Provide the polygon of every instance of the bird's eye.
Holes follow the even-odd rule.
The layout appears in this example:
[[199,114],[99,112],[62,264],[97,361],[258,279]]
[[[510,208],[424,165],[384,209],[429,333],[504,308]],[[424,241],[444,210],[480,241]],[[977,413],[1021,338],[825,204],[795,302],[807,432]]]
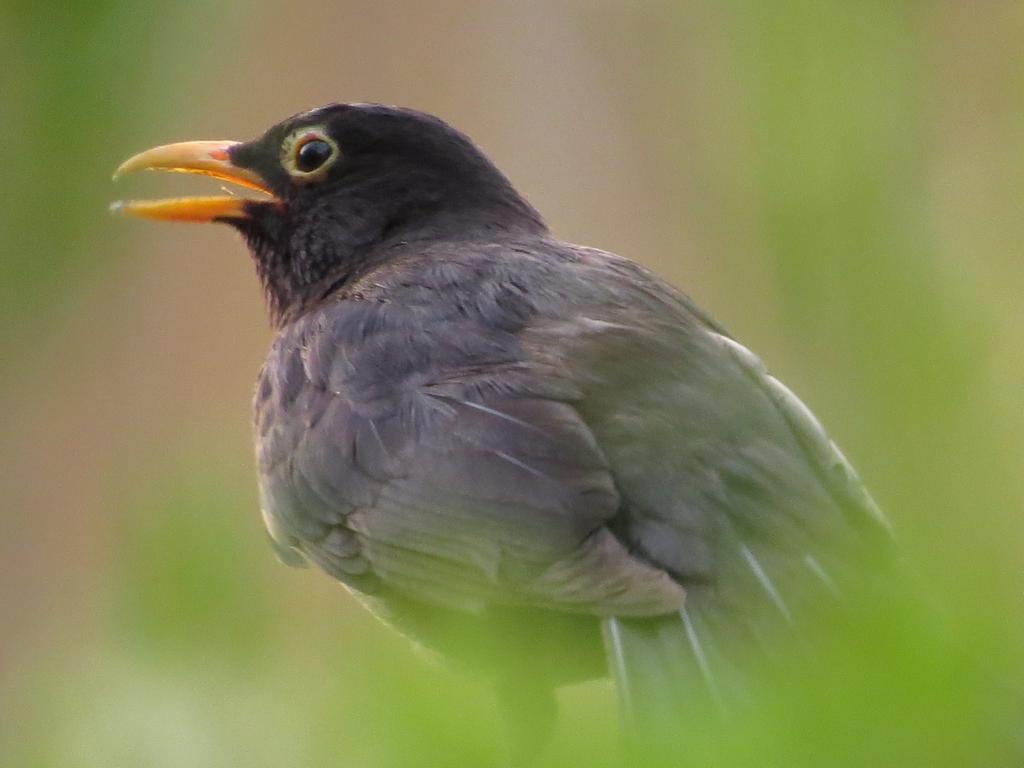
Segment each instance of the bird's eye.
[[295,161],[295,168],[304,173],[310,173],[321,167],[330,157],[333,153],[332,147],[326,142],[320,139],[311,139],[301,144],[296,152]]
[[282,162],[289,174],[297,180],[309,181],[319,179],[340,153],[336,144],[324,131],[308,128],[293,134],[286,139],[282,150]]

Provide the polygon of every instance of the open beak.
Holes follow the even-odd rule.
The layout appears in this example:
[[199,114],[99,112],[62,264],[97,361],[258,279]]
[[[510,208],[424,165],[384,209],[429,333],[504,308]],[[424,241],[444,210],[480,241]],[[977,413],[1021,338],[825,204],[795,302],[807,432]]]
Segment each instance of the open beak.
[[[114,180],[127,173],[138,170],[158,170],[205,175],[270,195],[272,194],[265,181],[253,171],[234,165],[230,158],[230,149],[240,143],[231,141],[192,141],[159,146],[142,152],[123,162],[113,175]],[[257,200],[225,195],[221,196],[177,198],[148,201],[118,201],[111,206],[112,212],[158,220],[192,222],[207,222],[248,217],[247,207]]]

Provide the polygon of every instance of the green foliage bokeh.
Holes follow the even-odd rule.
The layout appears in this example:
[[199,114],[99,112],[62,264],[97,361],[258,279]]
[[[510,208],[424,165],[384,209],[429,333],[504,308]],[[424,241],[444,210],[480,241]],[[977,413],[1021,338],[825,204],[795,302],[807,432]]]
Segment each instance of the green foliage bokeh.
[[[919,3],[771,3],[742,0],[730,4],[724,58],[739,95],[727,146],[714,146],[710,167],[725,174],[715,190],[722,200],[742,199],[755,253],[725,250],[722,263],[740,271],[756,260],[779,309],[773,344],[792,364],[801,392],[827,422],[890,513],[930,600],[924,606],[902,595],[863,594],[843,627],[818,628],[819,663],[809,667],[794,653],[766,693],[766,709],[724,723],[711,714],[686,724],[678,754],[660,756],[670,765],[857,766],[1019,765],[1024,753],[1024,601],[1021,596],[1024,416],[995,395],[993,381],[1020,372],[999,356],[1024,344],[1020,313],[1001,283],[1024,285],[1019,265],[1024,61],[1008,58],[991,84],[999,168],[1011,167],[965,203],[986,211],[980,222],[934,220],[959,210],[936,207],[932,157],[944,139],[934,95],[946,87],[933,7]],[[109,508],[109,565],[91,607],[97,629],[78,638],[47,638],[45,658],[4,695],[0,764],[15,766],[426,766],[501,765],[505,755],[499,725],[487,687],[437,665],[367,615],[323,576],[271,566],[252,504],[251,478],[208,458],[219,451],[213,425],[150,462],[126,463]],[[119,236],[98,217],[111,195],[105,179],[140,118],[158,114],[161,73],[152,54],[168,24],[194,24],[208,39],[232,16],[225,8],[169,7],[106,0],[41,9],[11,2],[0,8],[1,165],[8,194],[0,211],[0,349],[13,366],[47,324],[24,320],[52,315],[82,284],[101,277],[119,252],[95,244]],[[564,719],[543,765],[612,765],[616,759],[613,698],[599,681],[560,694]],[[652,86],[668,124],[693,108],[668,76]],[[722,319],[742,336],[762,333],[760,319],[745,313],[743,287]],[[978,229],[1017,252],[958,253]],[[690,6],[663,10],[682,29]],[[666,141],[665,162],[684,164]]]

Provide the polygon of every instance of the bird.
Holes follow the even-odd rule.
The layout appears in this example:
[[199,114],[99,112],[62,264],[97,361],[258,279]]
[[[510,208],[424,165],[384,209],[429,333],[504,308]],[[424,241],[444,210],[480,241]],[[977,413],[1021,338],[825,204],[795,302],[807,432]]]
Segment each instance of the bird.
[[858,560],[892,541],[891,527],[852,467],[808,408],[750,351],[683,293],[634,260],[558,240],[535,209],[469,137],[439,118],[413,109],[377,104],[335,103],[290,116],[252,141],[190,141],[160,146],[130,157],[116,171],[160,170],[202,174],[245,187],[254,194],[120,202],[111,207],[122,214],[157,220],[225,223],[242,235],[254,262],[275,334],[253,396],[255,449],[261,515],[274,548],[287,564],[313,563],[350,590],[375,614],[417,643],[494,680],[513,741],[523,755],[536,754],[555,721],[554,688],[606,675],[613,680],[627,728],[676,735],[687,702],[699,698],[721,708],[744,698],[744,661],[799,639],[801,621],[859,579]]

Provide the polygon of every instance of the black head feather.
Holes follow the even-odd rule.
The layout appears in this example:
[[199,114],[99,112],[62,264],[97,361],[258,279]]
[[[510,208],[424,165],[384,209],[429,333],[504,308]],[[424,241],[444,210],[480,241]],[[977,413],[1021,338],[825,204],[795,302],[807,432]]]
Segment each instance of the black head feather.
[[[254,255],[275,322],[287,322],[381,259],[395,243],[429,240],[463,241],[483,237],[489,240],[547,231],[539,214],[515,190],[509,181],[466,136],[436,117],[415,110],[372,104],[335,104],[294,116],[269,129],[260,139],[238,145],[230,152],[233,164],[259,172],[279,201],[275,204],[258,202],[249,206],[249,218],[229,221],[243,233]],[[336,146],[336,154],[321,174],[308,177],[294,174],[295,137],[314,130]]]

